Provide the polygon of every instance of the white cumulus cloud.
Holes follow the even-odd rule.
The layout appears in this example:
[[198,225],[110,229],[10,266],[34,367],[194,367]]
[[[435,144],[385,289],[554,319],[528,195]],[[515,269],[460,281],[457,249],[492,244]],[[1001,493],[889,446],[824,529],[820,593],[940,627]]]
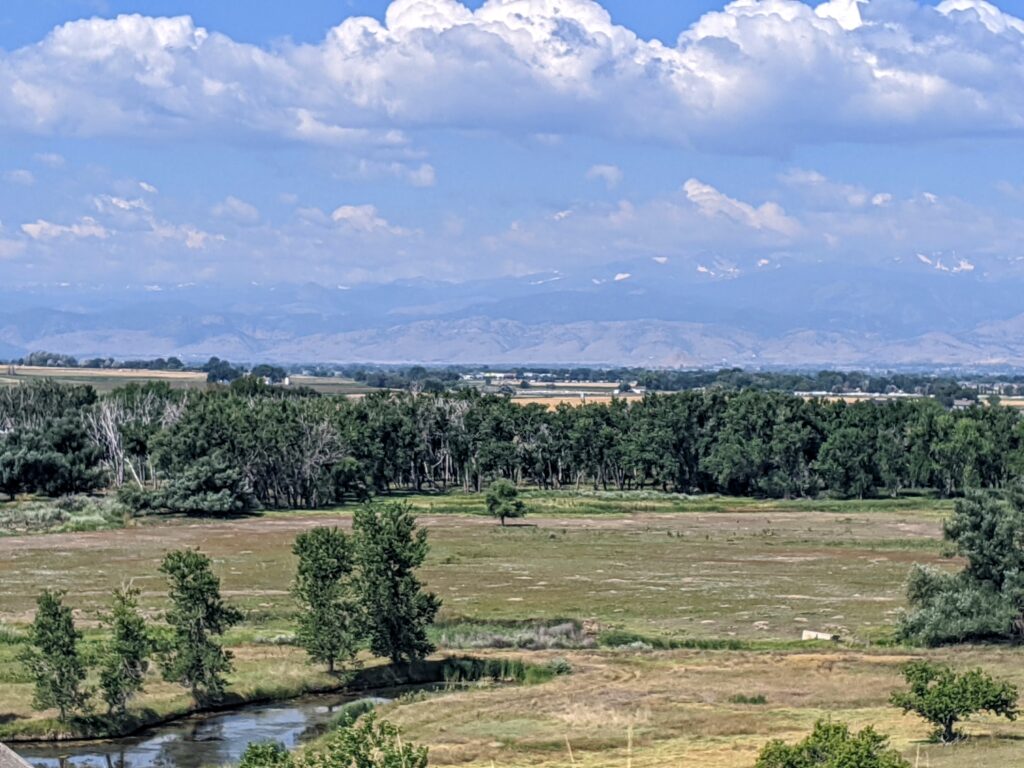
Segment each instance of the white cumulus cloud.
[[33,173],[25,169],[16,169],[4,173],[4,180],[10,183],[26,186],[32,186],[35,182],[35,177]]
[[234,196],[228,196],[222,201],[214,205],[211,212],[218,217],[232,220],[244,224],[254,224],[258,222],[260,217],[259,210],[253,205]]
[[614,189],[622,180],[624,175],[622,171],[618,166],[609,164],[598,164],[591,167],[585,175],[588,180],[602,180],[608,189]]
[[1024,133],[1024,22],[982,0],[946,0],[935,7],[921,0],[882,1],[830,0],[815,7],[796,0],[737,0],[700,18],[672,44],[645,39],[618,23],[595,0],[490,0],[474,11],[456,0],[393,0],[383,22],[367,17],[348,18],[315,44],[259,47],[198,26],[189,17],[157,18],[138,15],[86,19],[62,24],[37,43],[0,53],[0,132],[45,135],[148,135],[158,139],[185,133],[230,138],[244,132],[322,144],[396,149],[409,144],[408,131],[423,128],[496,130],[528,137],[579,134],[658,140],[697,148],[778,153],[799,144],[839,141],[888,141]]
[[791,236],[799,232],[800,226],[797,221],[787,216],[784,210],[775,202],[767,202],[757,207],[729,197],[712,186],[691,177],[684,185],[683,189],[688,199],[707,217],[723,216],[736,222],[757,230],[768,230],[782,235]]
[[60,168],[64,166],[65,162],[65,158],[61,154],[50,152],[45,153],[39,153],[35,155],[35,160],[39,163],[50,168]]
[[352,232],[364,234],[387,233],[395,235],[401,235],[406,233],[404,229],[393,226],[383,217],[379,213],[375,205],[366,204],[362,205],[344,205],[337,208],[331,214],[332,220]]
[[22,224],[21,228],[24,233],[34,240],[48,240],[68,236],[75,238],[91,238],[106,239],[110,236],[111,232],[94,219],[90,217],[82,217],[78,222],[68,225],[57,224],[40,218],[36,222]]

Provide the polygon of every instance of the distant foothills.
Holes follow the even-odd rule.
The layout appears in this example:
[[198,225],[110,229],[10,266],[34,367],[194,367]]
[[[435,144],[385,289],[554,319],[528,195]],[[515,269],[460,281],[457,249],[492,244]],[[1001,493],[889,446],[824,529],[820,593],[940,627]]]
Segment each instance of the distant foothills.
[[702,262],[645,258],[562,272],[451,282],[422,279],[355,285],[226,283],[126,285],[0,285],[0,359],[19,359],[37,350],[56,350],[85,359],[112,356],[122,360],[176,357],[191,364],[214,357],[279,365],[324,362],[381,365],[686,368],[1024,371],[1024,315],[1020,305],[1024,276],[1016,272],[955,274],[923,269],[919,262],[872,268],[788,263],[762,272],[739,274],[698,271]]

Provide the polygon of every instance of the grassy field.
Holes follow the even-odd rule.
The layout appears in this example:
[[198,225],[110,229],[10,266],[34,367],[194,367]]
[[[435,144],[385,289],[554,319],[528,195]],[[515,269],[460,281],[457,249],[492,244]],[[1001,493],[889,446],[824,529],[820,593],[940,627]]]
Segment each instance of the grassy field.
[[340,377],[326,377],[294,375],[288,377],[292,386],[298,386],[307,387],[325,395],[364,395],[371,392],[380,391],[379,389],[353,380]]
[[[955,748],[924,744],[928,726],[887,706],[888,693],[899,685],[899,665],[920,654],[987,669],[1024,685],[1019,650],[975,647],[923,652],[890,645],[908,567],[917,562],[956,567],[941,555],[940,522],[950,505],[927,499],[857,502],[771,502],[633,494],[535,494],[528,498],[533,514],[505,530],[480,514],[478,496],[411,497],[433,542],[424,580],[445,600],[438,637],[457,647],[468,639],[574,618],[606,639],[618,633],[620,646],[534,651],[473,649],[473,653],[519,655],[540,662],[559,656],[567,658],[575,673],[538,686],[483,688],[387,706],[386,716],[431,748],[432,764],[485,766],[686,766],[747,768],[768,737],[798,738],[820,717],[839,717],[858,726],[874,723],[921,766],[1009,766],[1024,753],[1024,725],[980,719],[968,727],[977,737]],[[323,679],[288,642],[293,608],[287,593],[293,536],[316,524],[350,525],[344,512],[280,513],[231,522],[181,521],[98,532],[0,538],[0,622],[9,629],[0,629],[0,736],[39,730],[41,721],[27,706],[31,690],[13,659],[17,646],[10,642],[30,619],[35,595],[42,586],[65,588],[79,620],[95,638],[98,614],[114,586],[130,578],[143,590],[143,608],[155,618],[164,607],[164,586],[156,571],[157,560],[171,547],[198,546],[214,558],[228,598],[247,611],[247,620],[228,637],[239,658],[235,689],[245,694],[279,679],[281,692],[323,685]],[[185,699],[175,688],[154,682],[144,703],[158,712],[178,711]],[[840,647],[800,644],[803,629],[835,631],[844,638]],[[739,696],[764,696],[763,705],[735,703]],[[661,645],[691,645],[691,649],[653,650]]]

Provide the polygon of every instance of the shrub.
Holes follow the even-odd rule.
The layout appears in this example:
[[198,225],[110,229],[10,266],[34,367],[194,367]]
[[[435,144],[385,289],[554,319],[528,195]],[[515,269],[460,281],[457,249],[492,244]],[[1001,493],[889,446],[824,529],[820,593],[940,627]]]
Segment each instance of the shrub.
[[903,676],[911,690],[892,692],[891,702],[906,713],[912,711],[936,726],[933,737],[946,743],[958,740],[956,724],[972,714],[984,711],[1013,720],[1017,717],[1018,690],[1011,683],[997,681],[979,669],[958,673],[948,666],[935,664],[925,661],[916,661],[905,666]]
[[337,713],[331,722],[331,728],[336,729],[350,727],[364,715],[373,711],[379,702],[383,701],[383,699],[363,698],[354,701],[348,702],[339,707]]
[[729,697],[729,703],[743,705],[765,705],[767,701],[766,697],[762,694],[758,694],[749,696],[742,694],[737,694]]
[[549,661],[548,668],[556,675],[562,675],[571,674],[573,670],[572,665],[564,658],[558,657]]
[[910,768],[910,764],[889,747],[888,739],[869,727],[854,734],[845,723],[819,721],[806,739],[794,745],[789,745],[777,740],[765,745],[754,768]]
[[342,729],[328,736],[323,748],[291,756],[278,744],[250,744],[244,755],[239,768],[427,768],[427,748],[402,741],[398,728],[389,722],[377,719],[373,713],[369,713],[359,723]]
[[268,743],[253,743],[249,744],[239,764],[239,768],[288,768],[294,764],[290,755],[282,744],[270,742]]

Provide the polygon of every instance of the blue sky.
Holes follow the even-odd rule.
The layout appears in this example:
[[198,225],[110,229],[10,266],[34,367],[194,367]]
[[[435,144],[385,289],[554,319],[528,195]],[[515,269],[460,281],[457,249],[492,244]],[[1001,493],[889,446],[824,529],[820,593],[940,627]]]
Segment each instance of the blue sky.
[[833,0],[815,5],[786,0],[723,2],[660,0],[321,1],[133,0],[5,0],[0,14],[0,279],[7,283],[100,282],[160,283],[209,280],[314,281],[332,285],[428,276],[447,280],[587,269],[638,259],[669,259],[689,264],[700,279],[722,279],[753,270],[805,263],[863,264],[997,276],[1020,269],[1024,251],[1024,21],[1024,1]]

